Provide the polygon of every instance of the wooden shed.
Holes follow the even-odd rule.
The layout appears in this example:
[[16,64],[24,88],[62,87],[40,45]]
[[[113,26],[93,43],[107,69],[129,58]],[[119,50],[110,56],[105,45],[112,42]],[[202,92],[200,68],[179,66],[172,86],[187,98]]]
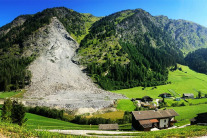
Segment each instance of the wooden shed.
[[118,124],[99,124],[99,130],[118,130],[119,128]]
[[198,113],[196,117],[190,120],[191,121],[191,125],[199,124],[202,125],[207,125],[207,112],[205,113],[200,113],[199,115]]

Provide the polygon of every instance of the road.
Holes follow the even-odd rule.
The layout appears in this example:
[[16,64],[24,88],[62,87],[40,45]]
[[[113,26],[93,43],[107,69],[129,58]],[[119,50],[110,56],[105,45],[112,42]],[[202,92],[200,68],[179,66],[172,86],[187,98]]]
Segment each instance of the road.
[[[138,133],[143,133],[141,132],[137,132],[133,131],[129,132],[119,131],[109,131],[93,130],[47,130],[50,132],[55,132],[65,134],[77,135],[88,136],[92,136],[87,134],[90,134],[88,133],[101,134],[112,134],[110,135],[117,134],[123,134]],[[186,124],[188,125],[184,125],[179,127],[173,127],[167,129],[170,129],[183,128],[190,125],[191,124]],[[125,136],[128,137],[130,136]],[[100,137],[102,137],[101,135]],[[106,137],[105,135],[104,137]],[[123,137],[125,137],[124,135]]]
[[79,135],[88,136],[92,136],[87,134],[89,133],[102,134],[122,134],[137,133],[141,133],[139,132],[135,132],[131,131],[133,132],[128,132],[114,131],[107,131],[93,130],[49,130],[49,132],[56,132],[64,134]]

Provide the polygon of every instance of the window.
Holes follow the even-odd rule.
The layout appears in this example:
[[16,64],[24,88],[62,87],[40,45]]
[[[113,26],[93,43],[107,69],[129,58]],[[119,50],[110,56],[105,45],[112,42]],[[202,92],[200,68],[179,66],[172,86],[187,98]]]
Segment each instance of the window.
[[166,123],[166,120],[164,120],[164,123]]

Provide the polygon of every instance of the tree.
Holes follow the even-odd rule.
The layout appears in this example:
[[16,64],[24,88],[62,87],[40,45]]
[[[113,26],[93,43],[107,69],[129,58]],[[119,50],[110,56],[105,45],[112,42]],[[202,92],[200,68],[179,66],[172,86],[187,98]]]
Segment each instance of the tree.
[[198,91],[198,97],[199,99],[203,96],[201,96],[201,93],[202,92]]
[[23,123],[27,121],[27,119],[24,119],[26,111],[24,105],[22,103],[18,103],[18,102],[14,100],[12,104],[11,116],[12,122],[12,123],[16,123],[21,126],[22,126]]
[[2,121],[11,122],[11,115],[12,105],[12,101],[10,99],[6,99],[8,100],[4,101],[4,104],[2,108],[2,112],[1,119]]

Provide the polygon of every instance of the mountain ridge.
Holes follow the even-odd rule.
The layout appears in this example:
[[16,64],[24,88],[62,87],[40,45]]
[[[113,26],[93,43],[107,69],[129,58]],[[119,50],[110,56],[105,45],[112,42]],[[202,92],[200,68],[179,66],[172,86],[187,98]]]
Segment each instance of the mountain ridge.
[[[105,17],[96,17],[90,14],[84,14],[62,7],[58,7],[44,10],[34,15],[20,16],[15,21],[8,25],[0,28],[0,65],[4,68],[0,72],[0,90],[6,91],[24,88],[26,84],[28,91],[25,95],[26,98],[36,97],[36,104],[56,107],[58,101],[55,97],[61,98],[61,93],[66,97],[63,93],[62,88],[65,90],[65,93],[71,93],[71,97],[76,97],[75,89],[77,92],[79,83],[75,77],[71,81],[65,76],[70,73],[69,65],[76,66],[75,70],[82,74],[86,73],[84,79],[89,75],[95,84],[90,81],[81,84],[84,88],[87,84],[93,88],[92,92],[96,90],[100,92],[94,94],[99,98],[94,98],[92,93],[88,93],[81,97],[93,102],[87,102],[92,107],[94,107],[93,100],[98,99],[101,101],[94,101],[96,103],[101,102],[105,104],[97,104],[97,108],[102,108],[114,104],[113,100],[124,97],[119,95],[115,95],[101,89],[97,88],[97,84],[105,90],[112,90],[142,86],[144,87],[168,84],[168,69],[179,63],[185,64],[184,56],[192,50],[207,46],[207,29],[190,22],[182,20],[171,20],[164,16],[153,16],[149,13],[141,9],[130,10],[126,10],[115,13]],[[56,72],[38,71],[49,75],[44,78],[42,83],[36,83],[34,78],[42,80],[40,75],[38,78],[38,73],[32,70],[36,68],[55,68],[56,63],[59,63]],[[76,49],[75,57],[69,57],[72,55],[66,55],[71,52],[68,48],[68,40],[77,44],[73,45],[81,45]],[[54,19],[59,25],[55,26],[56,30],[63,30],[69,34],[59,36],[57,31],[47,28],[48,25],[54,24]],[[66,79],[63,86],[53,89],[53,84],[46,83],[59,78],[59,82]],[[83,104],[80,104],[84,99],[78,98],[77,105],[68,107],[75,109],[76,108],[87,107]],[[62,47],[62,55],[55,52],[62,43],[65,47],[65,52]],[[50,99],[47,103],[39,100],[44,97]],[[52,45],[49,49],[47,54],[44,54],[46,47]],[[75,87],[73,92],[69,89],[73,83]],[[107,101],[107,95],[111,95],[111,99]],[[43,54],[44,56],[44,64],[38,64],[42,62]],[[48,41],[49,37],[55,40]],[[68,68],[63,68],[64,64]],[[58,37],[55,39],[56,32]],[[28,104],[32,101],[27,101]],[[63,104],[62,108],[65,108]],[[65,70],[65,72],[60,71]]]

